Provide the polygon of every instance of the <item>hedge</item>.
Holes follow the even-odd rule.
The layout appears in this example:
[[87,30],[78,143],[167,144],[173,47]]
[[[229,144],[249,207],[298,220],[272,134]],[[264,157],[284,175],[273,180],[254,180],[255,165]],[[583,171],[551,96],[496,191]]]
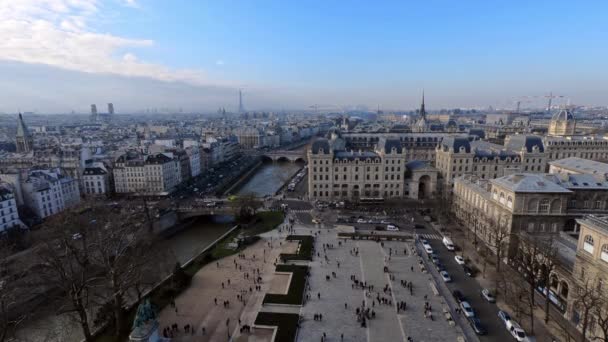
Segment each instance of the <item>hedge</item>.
[[299,324],[300,316],[297,314],[281,313],[261,312],[256,316],[255,325],[276,326],[277,330],[275,338],[275,341],[284,342],[291,342],[296,340],[297,332]]
[[291,280],[287,294],[266,294],[263,300],[263,304],[275,304],[298,305],[303,305],[304,293],[308,272],[308,266],[294,265],[277,265],[275,271],[278,272],[292,273]]
[[290,235],[285,239],[288,241],[299,241],[300,246],[298,252],[299,253],[281,253],[279,258],[285,261],[294,260],[300,260],[311,261],[312,258],[314,239],[311,235]]

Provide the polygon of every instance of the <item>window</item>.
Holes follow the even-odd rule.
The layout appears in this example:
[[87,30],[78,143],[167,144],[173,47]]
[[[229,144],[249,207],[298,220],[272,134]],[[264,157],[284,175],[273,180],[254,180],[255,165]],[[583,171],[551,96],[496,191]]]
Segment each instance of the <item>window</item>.
[[548,199],[544,199],[540,201],[539,211],[542,212],[549,212],[549,201]]
[[602,247],[600,255],[600,259],[603,261],[608,263],[608,244],[604,244]]
[[594,250],[594,242],[593,238],[589,235],[586,235],[584,239],[583,248],[586,252],[593,254]]

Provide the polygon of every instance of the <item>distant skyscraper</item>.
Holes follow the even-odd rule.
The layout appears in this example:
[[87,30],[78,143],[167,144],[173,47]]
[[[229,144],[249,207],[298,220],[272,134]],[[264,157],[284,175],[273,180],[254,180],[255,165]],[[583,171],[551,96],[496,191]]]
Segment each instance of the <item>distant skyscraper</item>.
[[33,140],[28,129],[23,120],[21,112],[19,114],[17,127],[16,142],[16,148],[18,153],[27,153],[33,150]]
[[245,111],[243,103],[242,94],[242,92],[239,88],[239,113],[244,113]]
[[97,122],[97,109],[95,104],[91,104],[91,121],[95,122],[96,120]]
[[113,113],[114,115],[114,110],[113,103],[109,103],[107,104],[108,110],[108,114],[112,115]]

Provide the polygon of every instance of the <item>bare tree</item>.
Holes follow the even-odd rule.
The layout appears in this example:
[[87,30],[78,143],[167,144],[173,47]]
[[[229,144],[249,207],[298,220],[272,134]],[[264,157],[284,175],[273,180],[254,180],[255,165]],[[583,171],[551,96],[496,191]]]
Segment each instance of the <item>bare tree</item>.
[[58,313],[67,313],[77,321],[80,326],[86,341],[92,341],[90,318],[88,312],[93,285],[99,280],[100,270],[93,265],[87,244],[87,236],[90,229],[90,223],[93,219],[88,208],[77,208],[79,209],[68,210],[55,216],[46,223],[47,236],[44,241],[36,250],[37,257],[42,267],[40,274],[40,279],[48,288],[47,294],[54,294],[58,289],[59,296],[54,298],[61,303],[57,310]]
[[602,336],[593,336],[595,340],[604,342],[608,342],[608,299],[604,295],[598,302],[593,311],[594,316],[595,316],[598,329]]
[[585,341],[589,324],[593,318],[593,313],[596,312],[601,305],[602,299],[602,293],[598,289],[595,280],[583,276],[575,291],[573,301],[573,305],[576,310],[578,310],[582,320],[581,324],[582,342]]
[[6,239],[0,239],[0,342],[10,339],[18,325],[23,321],[26,316],[22,305],[17,301],[26,297],[27,290],[26,281],[27,274],[24,265],[10,257],[12,249],[12,244]]

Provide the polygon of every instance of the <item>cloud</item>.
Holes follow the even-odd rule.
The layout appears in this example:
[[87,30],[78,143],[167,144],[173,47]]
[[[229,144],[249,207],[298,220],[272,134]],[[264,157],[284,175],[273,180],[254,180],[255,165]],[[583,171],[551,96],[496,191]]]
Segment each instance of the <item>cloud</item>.
[[138,8],[140,7],[138,2],[135,0],[124,0],[123,3],[124,5],[129,7]]
[[217,60],[216,63],[217,66],[223,66],[225,64],[223,60],[219,59],[221,60]]
[[[131,50],[154,47],[154,41],[146,39],[132,39],[111,34],[95,32],[88,23],[96,20],[101,16],[99,0],[20,0],[18,1],[0,1],[0,60],[22,62],[32,64],[42,64],[69,70],[91,73],[110,74],[133,77],[145,77],[165,81],[179,81],[197,85],[204,85],[209,83],[203,71],[191,69],[173,69],[166,66],[139,60]],[[125,0],[124,4],[133,7],[139,5],[133,0]]]

